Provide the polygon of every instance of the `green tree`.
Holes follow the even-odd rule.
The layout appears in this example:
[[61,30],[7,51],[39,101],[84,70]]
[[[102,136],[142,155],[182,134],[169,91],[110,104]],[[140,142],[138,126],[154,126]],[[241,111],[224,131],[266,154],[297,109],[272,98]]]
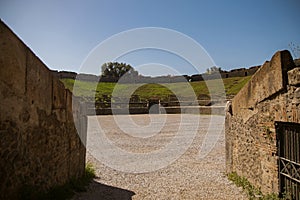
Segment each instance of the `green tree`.
[[101,67],[102,71],[102,75],[105,76],[117,77],[118,78],[122,77],[124,74],[133,76],[137,76],[138,74],[138,72],[130,65],[125,63],[113,62],[106,62],[108,63],[104,63]]
[[212,74],[218,72],[222,72],[222,71],[221,67],[220,67],[212,66],[214,67],[207,68],[206,73],[208,74]]

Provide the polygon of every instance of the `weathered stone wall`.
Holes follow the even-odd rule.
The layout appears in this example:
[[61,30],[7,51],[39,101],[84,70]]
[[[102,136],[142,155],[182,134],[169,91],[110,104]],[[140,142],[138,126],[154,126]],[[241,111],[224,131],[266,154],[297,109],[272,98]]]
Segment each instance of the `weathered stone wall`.
[[[31,191],[46,190],[56,185],[64,184],[72,177],[79,177],[83,175],[85,166],[85,148],[78,135],[74,123],[72,109],[72,93],[64,88],[64,86],[57,78],[53,77],[51,72],[17,36],[0,20],[0,181],[0,199],[18,199],[24,190]],[[77,113],[77,121],[84,118]],[[80,110],[80,103],[75,102]]]
[[226,115],[226,169],[227,173],[236,172],[241,176],[246,177],[252,184],[261,189],[263,193],[278,193],[278,161],[275,126],[275,121],[294,122],[300,123],[300,68],[295,66],[289,51],[278,51],[272,58],[270,62],[266,62],[252,77],[252,78],[232,100],[232,106],[228,103]]

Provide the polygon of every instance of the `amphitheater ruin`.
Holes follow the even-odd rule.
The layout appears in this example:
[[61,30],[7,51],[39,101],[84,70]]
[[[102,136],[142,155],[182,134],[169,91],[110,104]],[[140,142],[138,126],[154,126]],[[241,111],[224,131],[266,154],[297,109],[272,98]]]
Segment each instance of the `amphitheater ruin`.
[[[92,162],[96,168],[97,177],[90,185],[87,192],[76,194],[72,199],[248,199],[246,192],[229,181],[226,174],[236,173],[239,177],[243,177],[262,192],[256,198],[269,194],[284,196],[290,199],[300,199],[300,69],[299,60],[295,61],[287,50],[276,52],[272,58],[261,66],[221,73],[222,78],[252,75],[251,79],[232,100],[228,101],[225,108],[225,102],[218,102],[212,106],[210,100],[204,99],[197,105],[201,115],[193,114],[194,107],[181,107],[175,97],[166,102],[161,102],[154,99],[152,102],[130,102],[134,104],[142,103],[136,112],[141,115],[123,115],[125,120],[130,118],[138,124],[145,126],[150,123],[149,116],[155,117],[159,126],[164,119],[167,121],[160,134],[161,138],[130,138],[114,124],[113,115],[102,115],[111,113],[111,108],[107,110],[99,108],[89,110],[89,106],[65,88],[59,79],[66,76],[74,78],[77,74],[66,72],[52,72],[1,20],[0,25],[0,132],[0,180],[0,199],[30,199],[30,192],[39,191],[48,191],[55,186],[63,185],[72,179],[82,177],[85,172],[86,161]],[[142,153],[153,151],[167,144],[182,124],[188,131],[196,126],[188,120],[185,125],[181,123],[180,119],[183,112],[191,121],[197,119],[200,125],[196,127],[195,138],[185,153],[175,161],[164,168],[147,173],[132,174],[118,171],[106,166],[98,160],[85,147],[89,134],[95,132],[92,124],[102,124],[109,137],[121,147],[133,152]],[[213,134],[214,146],[205,158],[199,159],[198,153],[205,139],[211,119],[214,123],[213,130],[221,135]],[[201,80],[201,75],[186,77],[191,81]],[[158,109],[148,115],[151,105],[159,105]],[[170,82],[177,82],[175,76]],[[143,79],[152,82],[152,78]],[[161,108],[167,112],[161,113]]]

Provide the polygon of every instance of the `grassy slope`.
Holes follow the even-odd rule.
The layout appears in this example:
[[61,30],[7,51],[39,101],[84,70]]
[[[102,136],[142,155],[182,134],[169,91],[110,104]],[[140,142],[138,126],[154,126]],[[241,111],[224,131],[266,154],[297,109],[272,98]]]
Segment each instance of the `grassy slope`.
[[[76,81],[74,92],[75,96],[86,96],[93,97],[97,92],[97,96],[106,95],[111,95],[113,91],[118,96],[123,96],[126,94],[133,93],[138,95],[142,98],[145,99],[153,97],[158,97],[165,98],[173,92],[178,96],[192,96],[192,91],[194,91],[197,96],[200,94],[210,94],[204,81],[195,82],[187,83],[178,83],[156,84],[127,84],[105,83],[98,83],[92,82]],[[225,90],[227,95],[233,95],[237,94],[240,89],[250,80],[251,76],[241,77],[228,78],[223,80]],[[220,86],[221,80],[209,80],[206,84],[210,86],[212,94],[213,93],[223,89]],[[74,84],[75,80],[69,79],[63,79],[61,80],[66,87],[72,91]]]

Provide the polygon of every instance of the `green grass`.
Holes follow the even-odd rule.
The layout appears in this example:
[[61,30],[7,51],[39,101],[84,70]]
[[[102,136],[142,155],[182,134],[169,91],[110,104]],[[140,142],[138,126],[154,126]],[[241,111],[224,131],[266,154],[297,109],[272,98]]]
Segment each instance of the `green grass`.
[[63,185],[56,186],[52,188],[46,193],[42,191],[36,190],[37,189],[31,186],[24,186],[22,189],[19,200],[20,199],[25,200],[40,199],[47,200],[61,200],[70,199],[75,193],[76,192],[85,192],[88,185],[96,175],[95,174],[95,170],[91,164],[87,163],[86,165],[85,172],[84,176],[78,179],[73,178],[70,181]]
[[237,77],[225,79],[223,79],[225,90],[227,95],[234,95],[238,93],[242,88],[251,78],[251,76],[246,76],[248,77]]
[[[98,83],[94,82],[80,81],[76,80],[76,84],[74,86],[75,80],[71,79],[61,79],[67,89],[73,90],[74,95],[78,96],[89,97],[99,96],[106,95],[110,96],[113,92],[117,96],[121,97],[128,94],[132,94],[139,95],[143,99],[148,99],[154,97],[160,97],[160,99],[166,99],[169,95],[174,94],[177,96],[186,97],[202,94],[207,94],[211,93],[215,94],[221,93],[225,88],[226,95],[233,95],[237,94],[240,89],[250,80],[251,76],[245,77],[238,77],[223,79],[224,87],[223,89],[221,80],[210,80],[205,82],[203,81],[187,83],[188,82],[176,83],[154,84],[127,84],[105,83]],[[207,85],[210,89],[209,92]]]
[[242,187],[243,189],[243,191],[247,193],[249,199],[252,200],[256,199],[261,200],[279,200],[288,199],[286,195],[282,198],[279,198],[278,195],[274,194],[275,193],[263,195],[259,188],[254,187],[245,177],[243,177],[239,176],[236,172],[231,172],[233,173],[228,174],[228,179],[235,183],[237,185],[235,186]]

